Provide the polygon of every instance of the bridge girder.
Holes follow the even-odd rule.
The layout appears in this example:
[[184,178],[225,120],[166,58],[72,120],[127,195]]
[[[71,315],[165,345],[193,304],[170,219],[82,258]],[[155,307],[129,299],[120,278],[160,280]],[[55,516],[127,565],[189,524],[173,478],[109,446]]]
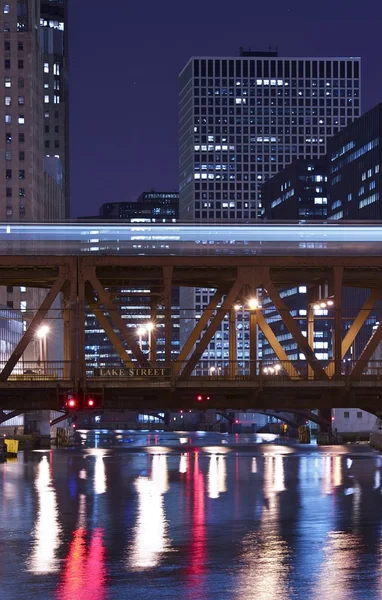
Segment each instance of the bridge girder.
[[[142,287],[153,291],[149,295],[154,314],[163,305],[166,365],[169,365],[171,332],[171,290],[173,286],[212,288],[217,290],[215,295],[197,323],[189,339],[172,368],[170,392],[174,392],[178,381],[190,382],[196,366],[200,364],[204,350],[222,321],[229,313],[236,300],[244,299],[250,290],[263,288],[271,299],[285,326],[297,344],[297,352],[304,355],[314,383],[333,381],[329,396],[327,388],[317,392],[316,396],[310,391],[307,401],[310,406],[316,397],[323,402],[324,397],[341,404],[352,400],[349,394],[353,393],[358,401],[360,394],[358,389],[349,392],[349,385],[360,381],[375,349],[382,339],[382,321],[373,334],[347,380],[346,389],[339,392],[334,383],[342,378],[341,361],[360,331],[377,300],[381,298],[382,282],[382,256],[264,256],[260,255],[234,256],[211,256],[202,254],[191,256],[105,256],[101,255],[61,256],[0,256],[0,285],[28,285],[35,288],[47,288],[47,294],[20,342],[0,374],[0,384],[7,384],[8,395],[15,389],[21,399],[24,393],[19,384],[10,380],[13,370],[56,297],[63,294],[64,345],[66,366],[63,370],[70,389],[84,389],[96,383],[93,377],[89,379],[85,356],[85,317],[87,311],[93,311],[117,352],[123,366],[156,367],[155,351],[148,357],[142,353],[135,336],[122,317],[119,297],[122,289],[128,286],[134,295]],[[338,297],[338,307],[334,317],[337,326],[335,332],[335,360],[324,367],[316,357],[311,345],[287,307],[280,294],[280,288],[299,283],[312,286],[328,284]],[[286,383],[295,382],[295,388],[291,391],[293,402],[301,402],[298,384],[307,377],[286,355],[264,313],[258,312],[255,321],[262,331],[283,366],[285,374],[284,393],[288,390]],[[341,292],[347,286],[370,289],[370,296],[355,316],[352,326],[342,340],[339,325],[342,319]],[[257,381],[252,387],[251,399],[254,404],[264,402],[263,398],[271,396],[271,392],[264,392],[264,382]],[[237,379],[237,371],[230,365],[227,383]],[[123,384],[126,389],[133,390],[134,382],[127,380]],[[255,368],[257,379],[261,378],[261,365]],[[378,386],[375,380],[374,397],[378,397]],[[57,391],[48,390],[47,395],[52,398]],[[0,389],[0,403],[4,397],[4,389]],[[366,389],[366,398],[373,393],[370,389]],[[230,395],[226,394],[223,401],[228,403]],[[109,386],[110,380],[98,383]]]

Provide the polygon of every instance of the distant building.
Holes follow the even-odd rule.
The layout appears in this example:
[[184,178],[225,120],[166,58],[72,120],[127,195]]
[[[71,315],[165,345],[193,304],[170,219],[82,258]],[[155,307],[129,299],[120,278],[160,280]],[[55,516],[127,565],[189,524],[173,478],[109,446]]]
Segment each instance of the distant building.
[[151,191],[142,193],[135,202],[118,202],[106,203],[101,206],[99,213],[99,218],[106,219],[125,220],[131,222],[153,222],[151,223],[176,222],[179,218],[179,193],[175,192],[159,192]]
[[318,159],[300,159],[292,163],[265,183],[262,188],[263,218],[271,220],[291,220],[295,221],[304,220],[326,220],[327,216],[328,190],[328,171],[326,157]]
[[[239,57],[192,57],[179,75],[179,166],[180,220],[200,222],[251,223],[262,216],[262,187],[264,183],[298,158],[316,159],[325,155],[327,139],[360,115],[360,58],[279,57],[277,51],[260,52],[241,49]],[[212,290],[181,289],[181,305],[186,317],[182,329],[182,344],[194,327],[197,316],[208,304],[214,294]],[[225,320],[204,354],[204,359],[229,360],[228,324]],[[249,359],[249,327],[243,318],[243,335],[238,338],[238,359]]]
[[382,104],[378,104],[340,132],[328,140],[328,150],[330,197],[328,209],[328,219],[333,220],[382,220],[382,209],[380,200],[381,186],[382,142]]

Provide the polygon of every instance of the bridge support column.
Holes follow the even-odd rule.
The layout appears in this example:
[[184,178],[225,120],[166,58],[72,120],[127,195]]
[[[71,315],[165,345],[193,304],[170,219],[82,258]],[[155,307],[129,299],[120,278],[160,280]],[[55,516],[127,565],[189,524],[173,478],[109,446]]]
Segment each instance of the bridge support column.
[[172,283],[173,267],[163,267],[164,285],[164,291],[163,298],[164,296],[165,328],[165,362],[167,366],[171,366],[171,350],[172,332],[171,309],[171,293]]
[[81,389],[84,389],[86,382],[86,373],[85,350],[85,277],[80,275],[78,285],[78,364],[78,377]]
[[250,376],[256,376],[257,372],[257,350],[258,334],[257,327],[258,323],[257,310],[251,310],[250,315],[249,333],[250,341]]
[[229,374],[230,378],[234,378],[236,376],[237,368],[237,343],[236,320],[236,311],[232,306],[229,313]]
[[150,320],[153,325],[153,329],[150,333],[149,341],[150,339],[149,356],[149,362],[153,364],[156,363],[157,357],[157,331],[155,326],[157,321],[157,309],[156,300],[152,300],[150,311]]
[[342,289],[343,267],[334,267],[333,272],[334,306],[334,347],[333,351],[334,361],[334,367],[335,377],[338,378],[341,376],[342,350]]
[[[308,294],[307,317],[307,338],[308,344],[314,353],[314,310],[313,306],[314,298],[314,290],[309,287]],[[310,365],[308,365],[308,379],[314,379],[314,371]]]

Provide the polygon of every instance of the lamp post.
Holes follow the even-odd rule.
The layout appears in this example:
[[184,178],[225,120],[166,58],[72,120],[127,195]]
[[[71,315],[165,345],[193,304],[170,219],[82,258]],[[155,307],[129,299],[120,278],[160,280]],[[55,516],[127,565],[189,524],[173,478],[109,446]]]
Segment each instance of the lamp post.
[[[315,302],[311,302],[308,304],[307,317],[307,338],[308,344],[314,353],[314,325],[315,315],[320,314],[321,311],[331,309],[334,307],[334,298],[328,298],[326,299],[321,299]],[[314,374],[312,368],[308,365],[308,379],[314,379]],[[332,331],[332,351],[334,357],[334,339],[333,328]]]
[[249,329],[250,339],[250,375],[257,375],[257,337],[258,339],[257,330],[257,312],[261,309],[261,305],[256,297],[248,299],[248,306],[250,313],[250,325]]
[[148,336],[148,340],[149,360],[153,360],[152,351],[152,338],[154,334],[155,329],[155,325],[153,322],[149,322],[146,324],[138,327],[137,331],[140,349],[143,351],[142,342],[143,344],[143,336],[147,334]]
[[49,327],[46,325],[42,325],[37,332],[37,336],[39,339],[39,349],[40,359],[43,364],[43,371],[45,375],[47,371],[47,335],[49,332]]

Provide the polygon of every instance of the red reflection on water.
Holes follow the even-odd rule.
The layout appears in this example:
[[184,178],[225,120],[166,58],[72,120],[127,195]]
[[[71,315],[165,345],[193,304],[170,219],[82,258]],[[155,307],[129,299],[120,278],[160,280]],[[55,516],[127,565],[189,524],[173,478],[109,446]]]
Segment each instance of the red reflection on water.
[[62,580],[58,587],[57,596],[60,600],[74,600],[79,597],[82,600],[102,600],[105,596],[105,583],[106,579],[105,566],[105,549],[103,543],[103,528],[94,529],[89,549],[86,548],[86,528],[80,527],[74,532],[68,555],[66,559],[62,576]]
[[205,506],[204,483],[204,476],[199,467],[199,455],[195,452],[194,465],[193,488],[193,494],[192,527],[192,539],[190,553],[190,558],[188,574],[193,575],[200,575],[204,572],[205,568],[206,549],[205,548],[206,539],[205,522]]

